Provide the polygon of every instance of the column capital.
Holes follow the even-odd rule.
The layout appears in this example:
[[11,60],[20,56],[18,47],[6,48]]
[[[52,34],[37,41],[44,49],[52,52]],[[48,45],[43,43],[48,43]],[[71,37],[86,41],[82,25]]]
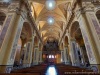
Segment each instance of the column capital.
[[95,10],[95,6],[90,2],[84,2],[83,1],[82,6],[80,6],[75,10],[75,14],[80,14],[78,13],[84,14],[86,12],[94,12]]
[[20,6],[20,2],[19,1],[15,1],[11,3],[8,7],[8,12],[16,12],[18,14],[24,13],[24,11]]
[[71,41],[76,41],[76,39],[74,38],[70,38]]
[[79,12],[84,14],[86,12],[94,12],[95,8],[92,4],[87,4],[89,5],[86,5],[82,7],[80,7],[78,11],[81,11]]
[[8,6],[8,12],[16,12],[17,8],[19,8],[20,4],[19,6],[19,2],[14,3],[16,2],[14,2],[12,3]]

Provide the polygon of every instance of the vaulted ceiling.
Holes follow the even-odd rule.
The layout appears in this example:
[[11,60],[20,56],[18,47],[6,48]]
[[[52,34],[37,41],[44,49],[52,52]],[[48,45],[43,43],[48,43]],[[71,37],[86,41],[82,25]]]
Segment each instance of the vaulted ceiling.
[[30,0],[31,10],[32,8],[32,14],[33,16],[38,29],[44,42],[45,42],[49,39],[53,39],[54,41],[54,39],[59,40],[59,39],[61,36],[67,21],[68,16],[67,11],[68,6],[72,4],[73,2],[73,0]]

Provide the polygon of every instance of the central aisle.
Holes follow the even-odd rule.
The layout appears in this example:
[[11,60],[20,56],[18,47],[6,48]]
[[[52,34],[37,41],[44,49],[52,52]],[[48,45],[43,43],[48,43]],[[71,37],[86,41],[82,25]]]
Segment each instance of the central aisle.
[[57,75],[57,71],[54,65],[50,65],[47,70],[46,73],[46,75]]

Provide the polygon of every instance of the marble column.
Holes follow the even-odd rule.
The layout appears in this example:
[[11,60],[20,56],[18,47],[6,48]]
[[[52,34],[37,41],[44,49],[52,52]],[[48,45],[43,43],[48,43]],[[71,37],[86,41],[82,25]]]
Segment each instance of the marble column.
[[64,58],[64,62],[66,65],[67,61],[67,58],[66,49],[64,47],[64,56],[63,54]]
[[32,42],[28,42],[26,48],[25,53],[23,66],[26,67],[30,67],[31,66],[32,58]]
[[39,51],[39,63],[42,63],[42,51]]
[[[82,9],[79,17],[79,23],[82,34],[85,44],[86,49],[90,64],[92,65],[93,64],[100,64],[100,59],[99,61],[100,53],[100,48],[99,50],[100,41],[98,35],[99,30],[100,31],[98,26],[99,26],[97,21],[94,15],[94,11],[90,8],[90,9],[85,8],[83,11]],[[100,66],[98,65],[96,65],[99,69],[100,71]],[[98,32],[97,31],[98,29]]]
[[61,50],[61,62],[64,63],[64,52],[65,51]]
[[72,65],[75,66],[79,66],[79,61],[77,53],[76,44],[76,40],[75,39],[71,39],[71,37],[67,40],[69,40],[69,45],[70,51],[69,52],[71,59]]
[[40,47],[36,46],[34,48],[34,54],[33,65],[37,65],[39,61],[39,48]]
[[65,47],[65,51],[66,63],[64,64],[70,64],[69,55],[68,51],[68,47],[66,45]]
[[[0,38],[0,52],[1,50],[0,55],[0,65],[12,65],[13,67],[15,57],[15,53],[17,46],[18,40],[20,36],[23,24],[23,20],[24,21],[21,15],[21,12],[17,10],[17,11],[16,13],[16,8],[19,8],[19,2],[15,2],[17,3],[11,3],[8,8],[8,11],[6,19],[4,23],[4,26],[1,33]],[[8,72],[6,71],[7,67],[7,66],[3,67],[0,67],[0,72]]]

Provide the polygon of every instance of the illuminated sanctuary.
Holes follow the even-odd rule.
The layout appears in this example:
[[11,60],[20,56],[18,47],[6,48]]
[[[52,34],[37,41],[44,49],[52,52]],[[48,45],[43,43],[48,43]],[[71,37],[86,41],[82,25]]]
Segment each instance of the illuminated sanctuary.
[[22,73],[19,75],[62,75],[73,74],[76,72],[89,74],[88,73],[94,74],[92,73],[99,73],[100,71],[100,0],[0,0],[0,74],[3,73],[5,74],[8,73],[12,75],[18,75],[18,73]]

